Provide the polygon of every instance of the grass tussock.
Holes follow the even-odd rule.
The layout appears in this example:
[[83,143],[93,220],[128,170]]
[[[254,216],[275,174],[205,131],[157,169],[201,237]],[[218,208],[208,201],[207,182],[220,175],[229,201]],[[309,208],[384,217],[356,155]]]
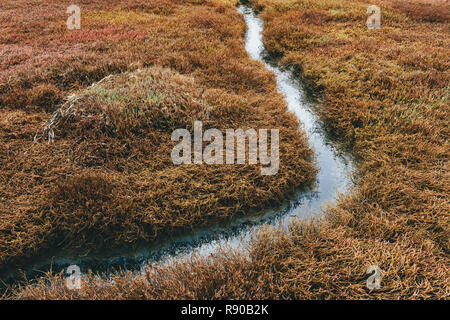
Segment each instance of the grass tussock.
[[[70,31],[65,28],[65,1],[40,1],[32,7],[25,1],[1,3],[1,51],[6,54],[6,63],[2,62],[0,94],[0,271],[24,267],[36,257],[48,258],[62,250],[78,254],[126,247],[130,249],[138,242],[153,242],[200,227],[227,221],[279,203],[299,186],[311,183],[314,179],[311,152],[294,116],[286,112],[286,104],[276,90],[275,79],[261,64],[250,60],[246,54],[242,37],[245,27],[244,21],[229,1],[138,1],[105,1],[82,5],[82,29]],[[195,120],[202,120],[204,129],[275,128],[280,129],[280,172],[275,176],[260,176],[260,165],[173,165],[170,152],[176,143],[171,141],[171,132],[177,128],[192,129]],[[29,21],[27,34],[22,32],[25,21]]]
[[193,79],[163,68],[151,68],[113,76],[109,76],[94,84],[87,89],[72,95],[54,114],[35,139],[53,142],[55,136],[73,139],[80,137],[87,139],[100,139],[105,135],[112,137],[129,136],[136,136],[145,135],[147,131],[160,130],[170,133],[177,128],[189,128],[195,120],[207,121],[213,106],[208,104],[202,97],[202,92],[196,87]]

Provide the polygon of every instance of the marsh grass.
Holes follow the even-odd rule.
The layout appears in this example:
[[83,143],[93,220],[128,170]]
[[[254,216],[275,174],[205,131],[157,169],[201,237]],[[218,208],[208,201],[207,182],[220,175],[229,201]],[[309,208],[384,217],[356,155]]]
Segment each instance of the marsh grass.
[[[63,285],[63,275],[49,275],[27,285],[14,289],[12,297],[32,299],[187,299],[241,298],[252,299],[448,299],[450,290],[449,250],[450,218],[449,212],[448,129],[449,55],[448,4],[413,1],[337,1],[331,0],[303,1],[254,0],[254,5],[265,20],[265,44],[268,50],[282,58],[281,63],[295,67],[310,84],[320,91],[320,115],[329,131],[343,140],[361,160],[356,192],[340,199],[337,206],[328,208],[324,219],[293,223],[288,230],[263,230],[255,239],[252,247],[243,251],[226,251],[209,258],[193,258],[187,261],[176,261],[170,266],[151,266],[145,275],[120,274],[111,279],[87,277],[81,291],[68,291]],[[216,84],[229,82],[228,67],[221,62],[221,76],[214,76],[207,69],[194,71],[193,63],[211,59],[191,52],[187,57],[173,52],[162,59],[178,69],[193,73]],[[244,94],[247,102],[256,99],[243,92],[263,92],[274,86],[271,81],[255,81],[262,78],[237,62],[230,62],[234,71],[247,76],[239,86],[227,86],[236,91],[225,98],[238,103]],[[381,30],[367,30],[365,10],[369,4],[381,5],[383,18]],[[382,269],[381,290],[371,292],[366,286],[366,268],[374,263]],[[235,43],[233,52],[242,52],[241,44]],[[209,2],[201,2],[205,7],[195,15],[204,14]],[[20,214],[4,221],[19,221]],[[211,103],[221,100],[216,94]],[[219,114],[225,117],[231,110]],[[179,176],[185,177],[186,173],[177,172]],[[229,12],[226,6],[219,9]]]

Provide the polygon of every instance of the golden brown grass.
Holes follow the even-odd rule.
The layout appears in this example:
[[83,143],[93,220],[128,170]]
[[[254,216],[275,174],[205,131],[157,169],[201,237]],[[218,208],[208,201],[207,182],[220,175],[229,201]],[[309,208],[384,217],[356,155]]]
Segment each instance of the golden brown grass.
[[[82,6],[82,30],[65,30],[63,1],[36,1],[34,10],[47,12],[28,23],[26,35],[21,32],[30,10],[26,2],[1,3],[7,12],[16,12],[14,16],[1,21],[13,30],[1,31],[2,50],[8,54],[0,72],[5,80],[0,87],[0,270],[24,267],[35,257],[50,257],[62,249],[83,254],[92,250],[102,251],[119,247],[132,248],[139,241],[153,242],[206,225],[227,221],[278,204],[299,186],[310,183],[314,177],[311,152],[294,116],[286,112],[286,104],[276,90],[275,79],[261,64],[250,60],[245,52],[243,38],[246,25],[233,6],[223,1],[104,1]],[[191,128],[195,120],[202,120],[204,129],[280,129],[280,170],[276,176],[261,176],[260,165],[173,165],[171,158],[172,147],[171,134],[175,128]],[[32,47],[33,54],[27,52],[27,46]]]
[[[189,298],[204,299],[218,298],[333,299],[448,299],[450,290],[449,247],[450,232],[448,155],[449,101],[449,37],[448,4],[401,1],[377,1],[291,0],[254,0],[265,21],[265,45],[271,52],[281,57],[281,63],[295,67],[310,84],[320,91],[320,115],[329,131],[339,136],[361,159],[356,192],[342,199],[337,206],[328,209],[326,217],[319,221],[294,223],[289,231],[267,230],[257,237],[248,252],[224,252],[211,259],[196,259],[165,267],[154,266],[145,276],[132,277],[128,274],[116,276],[112,280],[87,278],[81,291],[69,291],[64,286],[62,275],[51,275],[15,291],[13,297],[36,299],[108,298],[125,299]],[[369,31],[365,25],[367,5],[378,4],[382,9],[382,29]],[[366,287],[366,267],[377,264],[383,271],[381,290],[369,291]]]

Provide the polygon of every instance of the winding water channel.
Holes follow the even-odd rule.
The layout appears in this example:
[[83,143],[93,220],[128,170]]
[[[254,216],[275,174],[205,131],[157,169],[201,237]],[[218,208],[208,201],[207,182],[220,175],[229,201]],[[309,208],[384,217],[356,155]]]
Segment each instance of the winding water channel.
[[50,261],[40,261],[31,266],[28,274],[32,276],[34,270],[61,270],[71,264],[77,264],[83,273],[89,269],[108,273],[111,268],[119,268],[138,271],[149,262],[167,263],[174,259],[181,259],[189,256],[194,252],[199,255],[207,255],[225,247],[240,247],[263,225],[286,226],[292,218],[303,219],[311,213],[319,214],[324,205],[335,203],[336,197],[349,191],[352,185],[351,177],[355,166],[352,156],[343,152],[339,152],[334,141],[327,137],[318,118],[314,113],[314,105],[308,97],[300,81],[296,78],[291,70],[286,70],[277,65],[267,54],[264,48],[262,31],[264,25],[262,19],[254,13],[251,7],[240,5],[237,11],[243,15],[248,28],[245,38],[245,46],[250,58],[263,62],[265,67],[275,74],[279,91],[284,95],[288,105],[288,109],[298,117],[300,124],[307,133],[310,146],[314,151],[319,171],[317,176],[317,180],[313,188],[308,190],[300,190],[287,202],[283,206],[269,210],[237,220],[225,226],[215,226],[200,230],[196,230],[191,234],[171,239],[157,245],[145,246],[132,252],[110,252],[100,255],[72,258],[66,256],[56,257]]

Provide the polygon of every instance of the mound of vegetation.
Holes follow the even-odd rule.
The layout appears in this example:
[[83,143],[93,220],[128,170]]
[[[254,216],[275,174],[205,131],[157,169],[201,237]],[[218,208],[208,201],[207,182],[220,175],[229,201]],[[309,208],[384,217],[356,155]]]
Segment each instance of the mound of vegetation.
[[168,69],[156,68],[152,68],[114,76],[109,76],[78,94],[72,95],[64,105],[56,111],[40,133],[36,136],[36,140],[45,139],[51,142],[57,137],[73,139],[100,139],[104,136],[120,139],[125,136],[132,136],[137,138],[152,131],[161,130],[170,133],[177,128],[189,128],[195,120],[207,121],[211,107],[202,99],[200,90],[195,86],[193,79],[173,72]]

